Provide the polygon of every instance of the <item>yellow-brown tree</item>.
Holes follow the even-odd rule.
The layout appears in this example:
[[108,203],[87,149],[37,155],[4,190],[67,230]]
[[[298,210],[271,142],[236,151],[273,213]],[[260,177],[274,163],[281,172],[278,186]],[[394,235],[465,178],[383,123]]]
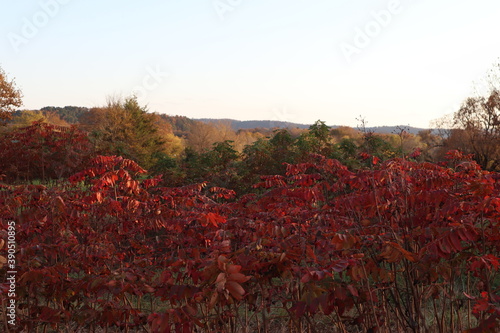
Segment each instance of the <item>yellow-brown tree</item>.
[[16,86],[14,79],[9,81],[6,74],[0,66],[0,125],[4,125],[12,118],[11,112],[15,110],[16,107],[20,107],[22,104],[22,93]]
[[119,155],[134,160],[147,169],[151,167],[155,164],[155,158],[159,153],[166,152],[165,140],[160,134],[156,123],[155,114],[147,112],[146,108],[140,106],[135,98],[128,98],[124,100],[109,100],[106,106],[92,109],[82,118],[81,124],[83,128],[89,132],[97,152],[103,154]]

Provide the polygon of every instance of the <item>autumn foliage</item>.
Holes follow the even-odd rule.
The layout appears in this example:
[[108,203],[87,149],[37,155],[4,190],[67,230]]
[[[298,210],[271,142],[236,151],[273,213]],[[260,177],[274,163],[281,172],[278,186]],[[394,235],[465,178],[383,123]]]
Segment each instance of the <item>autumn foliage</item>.
[[[419,163],[405,159],[383,161],[364,155],[368,167],[352,172],[338,161],[311,154],[307,162],[285,165],[287,174],[262,176],[251,194],[237,195],[234,191],[201,183],[180,187],[165,187],[160,176],[148,179],[145,170],[133,161],[115,156],[97,156],[83,169],[69,177],[69,182],[55,186],[29,185],[0,185],[0,238],[6,239],[7,221],[16,221],[18,247],[17,262],[18,328],[31,333],[51,328],[57,331],[97,331],[102,328],[112,331],[165,332],[267,332],[278,329],[289,332],[494,332],[499,329],[500,309],[499,249],[500,245],[500,174],[484,171],[467,156],[456,151],[449,153],[446,165]],[[0,300],[7,301],[3,289]]]
[[8,121],[12,118],[11,112],[15,110],[16,107],[20,107],[22,104],[22,92],[16,87],[15,80],[9,80],[4,70],[0,66],[0,126],[3,126]]
[[78,171],[88,162],[92,153],[92,148],[87,134],[79,130],[74,126],[66,127],[54,125],[39,121],[33,123],[29,126],[18,128],[0,136],[0,175],[9,182],[22,181],[57,179],[66,178]]

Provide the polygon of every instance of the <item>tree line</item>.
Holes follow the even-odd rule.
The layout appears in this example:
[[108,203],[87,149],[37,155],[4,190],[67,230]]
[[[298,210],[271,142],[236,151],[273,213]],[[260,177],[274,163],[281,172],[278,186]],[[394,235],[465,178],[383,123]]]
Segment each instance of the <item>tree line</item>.
[[[343,126],[332,129],[319,120],[307,129],[296,128],[250,129],[233,130],[229,121],[207,123],[180,116],[173,116],[151,112],[133,97],[122,99],[109,99],[104,106],[91,108],[71,106],[62,107],[45,107],[39,110],[15,110],[22,105],[22,93],[16,86],[14,80],[9,80],[4,72],[0,71],[0,86],[2,94],[0,105],[2,124],[0,128],[1,166],[5,180],[14,181],[46,180],[70,173],[70,167],[54,170],[56,164],[54,154],[61,160],[74,160],[71,149],[67,148],[68,156],[62,157],[58,146],[87,147],[76,155],[83,159],[98,155],[116,155],[133,160],[150,171],[152,175],[163,174],[166,183],[184,185],[202,180],[207,180],[217,186],[249,191],[249,186],[262,175],[285,174],[284,163],[306,163],[310,154],[318,154],[338,160],[351,169],[367,167],[367,161],[362,157],[368,154],[382,161],[397,157],[414,159],[418,161],[439,162],[444,160],[447,151],[457,149],[472,156],[484,170],[500,170],[500,91],[492,84],[487,95],[467,98],[457,112],[447,120],[443,118],[436,122],[437,129],[422,130],[416,134],[411,134],[407,127],[401,126],[391,133],[381,134],[367,129],[365,120],[360,118],[358,129]],[[22,167],[16,151],[32,151],[26,167]],[[41,170],[36,170],[35,161],[39,161]],[[51,144],[56,146],[52,151],[46,147]],[[77,138],[86,144],[76,144]],[[74,133],[69,137],[64,137],[69,132]]]

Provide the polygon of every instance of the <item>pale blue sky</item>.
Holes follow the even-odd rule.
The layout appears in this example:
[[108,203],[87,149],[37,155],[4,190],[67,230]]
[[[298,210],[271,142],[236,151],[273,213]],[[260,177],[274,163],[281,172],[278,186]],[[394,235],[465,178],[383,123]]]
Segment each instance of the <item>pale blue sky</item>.
[[[29,1],[0,0],[0,65],[17,83],[24,93],[24,108],[35,109],[50,105],[100,106],[111,95],[127,96],[136,91],[142,104],[147,104],[151,111],[198,118],[266,119],[310,123],[320,118],[330,125],[356,125],[356,117],[363,115],[371,126],[396,124],[429,127],[429,121],[456,110],[463,99],[473,93],[473,82],[481,79],[500,55],[500,2],[496,0],[462,1],[398,0],[218,0],[153,0],[139,1],[51,0]],[[373,35],[360,38],[359,31]],[[373,13],[380,13],[378,22]]]

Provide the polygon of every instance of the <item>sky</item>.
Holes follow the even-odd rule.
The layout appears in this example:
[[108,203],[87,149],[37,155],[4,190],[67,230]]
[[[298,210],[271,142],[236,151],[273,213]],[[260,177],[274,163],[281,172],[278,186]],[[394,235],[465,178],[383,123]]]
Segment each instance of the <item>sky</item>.
[[103,106],[110,97],[137,96],[139,102],[153,112],[197,118],[229,118],[241,120],[276,120],[310,124],[320,119],[330,125],[357,126],[361,115],[369,126],[402,125],[429,127],[431,121],[456,111],[465,97],[472,96],[489,69],[500,60],[500,19],[500,2],[496,0],[463,1],[393,0],[151,0],[140,1],[122,0],[51,0],[29,1],[0,0],[0,66],[24,93],[23,109],[37,109],[47,106]]

